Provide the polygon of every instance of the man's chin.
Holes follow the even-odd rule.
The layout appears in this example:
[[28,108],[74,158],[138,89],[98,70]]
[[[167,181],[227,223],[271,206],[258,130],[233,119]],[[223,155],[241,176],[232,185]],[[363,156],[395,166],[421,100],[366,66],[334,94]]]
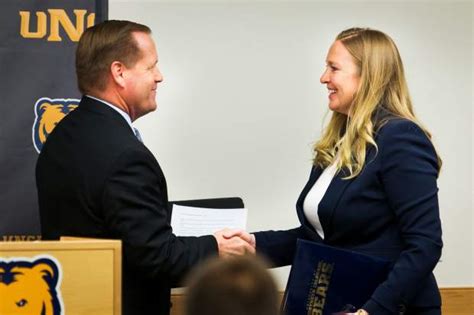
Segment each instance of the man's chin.
[[142,115],[145,115],[156,110],[157,108],[157,103],[155,102],[151,103],[150,103],[148,107],[147,105],[146,112]]

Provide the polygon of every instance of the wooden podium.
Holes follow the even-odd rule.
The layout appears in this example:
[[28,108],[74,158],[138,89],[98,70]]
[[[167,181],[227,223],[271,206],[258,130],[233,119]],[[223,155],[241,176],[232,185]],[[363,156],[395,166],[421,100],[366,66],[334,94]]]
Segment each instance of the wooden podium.
[[63,238],[59,241],[7,242],[0,242],[0,315],[19,314],[35,314],[58,315],[62,314],[79,315],[121,315],[121,242],[117,240],[84,239],[76,238]]

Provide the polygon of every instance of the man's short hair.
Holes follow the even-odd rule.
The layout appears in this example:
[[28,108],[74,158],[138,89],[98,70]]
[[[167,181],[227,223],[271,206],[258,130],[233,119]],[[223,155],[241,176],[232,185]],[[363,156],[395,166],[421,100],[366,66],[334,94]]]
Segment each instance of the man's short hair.
[[275,315],[279,313],[278,296],[276,286],[272,277],[266,269],[266,265],[262,260],[252,256],[242,256],[229,259],[213,259],[206,262],[198,267],[191,276],[188,282],[189,287],[186,296],[185,311],[185,315],[213,315],[217,314],[236,315]]
[[129,21],[109,20],[98,24],[87,29],[82,35],[79,41],[76,51],[76,72],[79,90],[83,94],[87,94],[94,90],[104,91],[107,83],[107,74],[113,61],[120,61],[128,67],[133,67],[136,62],[141,58],[141,52],[133,36],[133,32],[138,32],[150,34],[151,32],[150,28],[144,25]]

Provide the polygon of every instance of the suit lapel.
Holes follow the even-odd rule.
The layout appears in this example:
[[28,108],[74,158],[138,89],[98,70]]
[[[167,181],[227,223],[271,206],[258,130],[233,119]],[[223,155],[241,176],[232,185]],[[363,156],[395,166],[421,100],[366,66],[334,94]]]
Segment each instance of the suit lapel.
[[[353,183],[357,178],[347,179],[342,178],[349,176],[349,172],[344,169],[335,175],[328,188],[319,205],[318,213],[325,235],[325,239],[330,237],[333,233],[333,218],[338,204],[349,184]],[[374,157],[375,152],[376,152],[374,147],[370,146],[366,152],[366,163],[370,162]],[[365,166],[364,167],[360,173],[364,172]]]
[[343,179],[348,173],[344,171],[340,171],[339,173],[335,175],[330,184],[319,205],[318,213],[325,235],[325,239],[329,238],[332,235],[333,225],[332,223],[335,210],[340,200],[343,195],[349,184],[353,182],[353,179]]
[[314,231],[315,236],[319,237],[313,227],[307,220],[303,210],[303,204],[306,197],[308,193],[322,173],[323,170],[319,167],[315,166],[313,166],[309,179],[302,191],[296,203],[297,213],[300,223],[304,226],[309,228],[313,233]]
[[[334,212],[339,201],[347,187],[354,180],[344,180],[343,177],[346,177],[346,173],[341,171],[333,178],[326,192],[319,205],[318,214],[324,231],[325,239],[332,234],[332,221]],[[308,193],[322,174],[323,170],[322,168],[314,166],[312,170],[309,180],[302,191],[297,201],[297,211],[298,217],[302,225],[308,227],[313,232],[315,237],[319,238],[319,236],[312,225],[307,220],[303,208],[304,201]]]

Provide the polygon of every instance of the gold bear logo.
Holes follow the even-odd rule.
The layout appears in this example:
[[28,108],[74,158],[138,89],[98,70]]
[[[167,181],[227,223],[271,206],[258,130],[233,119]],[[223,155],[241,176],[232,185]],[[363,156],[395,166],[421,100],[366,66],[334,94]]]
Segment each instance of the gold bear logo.
[[38,100],[35,105],[35,110],[36,118],[33,127],[33,143],[38,153],[40,152],[47,138],[59,122],[68,114],[78,106],[79,100],[75,99],[52,99],[44,97]]
[[58,289],[60,276],[58,264],[51,259],[42,257],[32,262],[22,260],[6,262],[0,260],[0,315],[61,315],[61,301],[58,297]]
[[40,106],[40,108],[43,112],[42,118],[39,124],[39,137],[41,142],[44,143],[47,137],[53,130],[59,121],[66,116],[61,107],[57,105],[54,105],[49,103],[45,103]]

